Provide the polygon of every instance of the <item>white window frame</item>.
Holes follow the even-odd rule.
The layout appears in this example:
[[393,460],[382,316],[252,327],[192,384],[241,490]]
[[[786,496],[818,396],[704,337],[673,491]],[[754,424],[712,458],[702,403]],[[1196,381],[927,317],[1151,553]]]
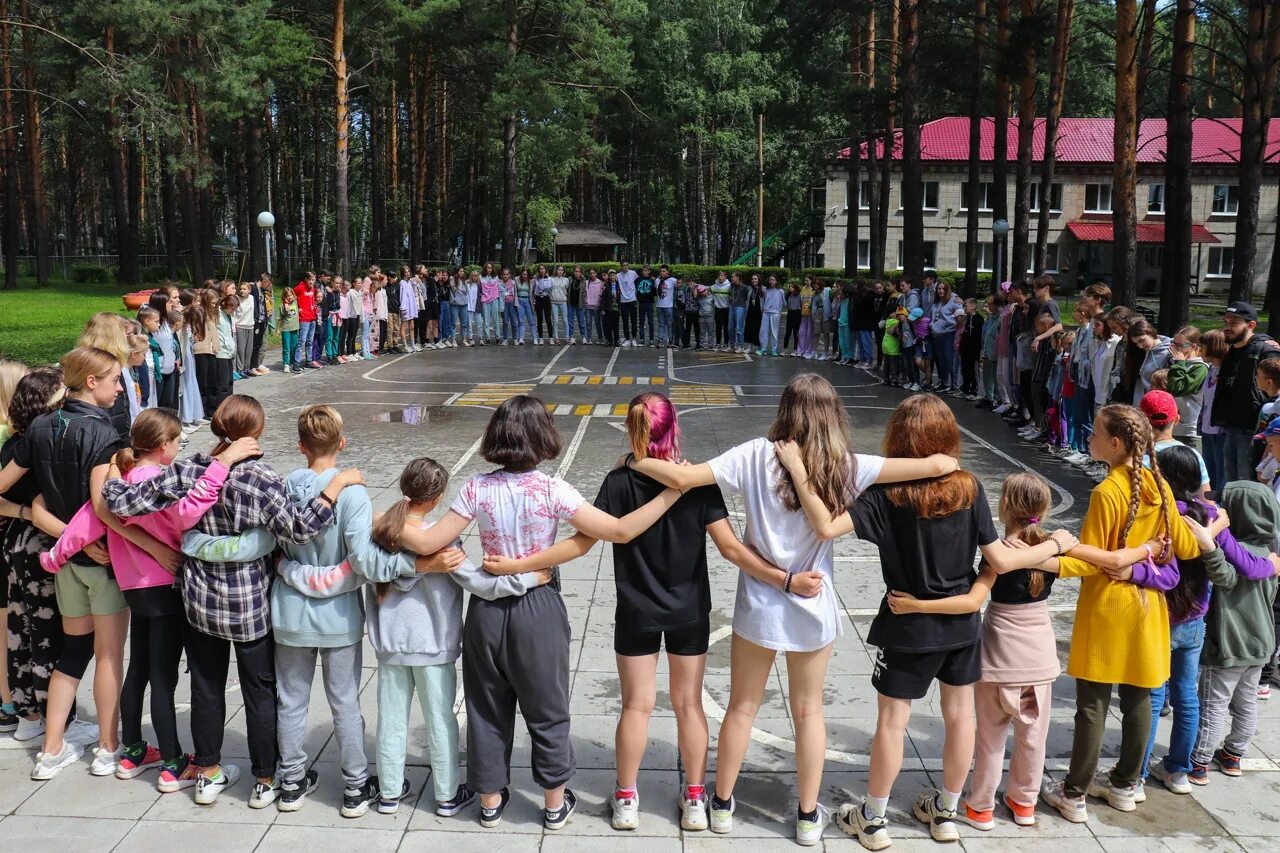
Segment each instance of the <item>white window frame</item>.
[[869,180],[861,180],[858,186],[858,206],[859,210],[870,210],[871,183]]
[[[979,242],[978,247],[978,273],[988,273],[992,271],[994,259],[994,244],[990,242]],[[965,262],[967,241],[962,241],[958,244],[959,248],[958,262],[956,267],[957,271],[966,271]]]
[[[1114,204],[1113,188],[1111,183],[1086,183],[1085,188],[1085,200],[1084,213],[1112,213]],[[1090,207],[1089,196],[1092,189],[1095,193],[1094,207]],[[1106,208],[1099,207],[1104,191],[1106,196]]]
[[1165,186],[1163,183],[1152,183],[1147,185],[1147,203],[1146,212],[1150,215],[1164,215],[1166,211]]
[[[993,183],[992,181],[979,181],[979,206],[978,211],[981,213],[990,213],[994,209],[990,206]],[[967,189],[968,181],[961,182],[961,198],[959,211],[963,212],[967,212],[968,193]]]
[[[921,242],[924,248],[925,246],[923,268],[928,269],[937,269],[937,241],[926,240]],[[899,239],[897,253],[897,265],[895,269],[901,270],[904,269],[904,241]]]
[[[940,182],[926,180],[922,182],[922,210],[928,212],[935,212],[939,210],[940,192]],[[902,182],[899,180],[899,202],[898,211],[903,211],[903,201],[905,197],[903,190]],[[930,195],[930,187],[932,187],[933,205],[929,205]]]
[[870,269],[870,257],[871,243],[869,239],[858,239],[856,245],[856,265],[858,269]]
[[[1063,189],[1063,184],[1058,182],[1052,182],[1050,193],[1050,213],[1061,213],[1062,209]],[[1037,181],[1030,184],[1030,213],[1039,213],[1039,199],[1040,185]]]
[[[1048,273],[1055,273],[1060,272],[1059,268],[1060,262],[1060,252],[1058,243],[1046,243],[1046,265],[1043,272]],[[1028,248],[1031,255],[1031,265],[1026,272],[1029,274],[1034,274],[1034,244],[1031,244]]]
[[[1211,206],[1212,215],[1219,216],[1237,216],[1239,206],[1239,189],[1238,184],[1223,184],[1221,185],[1214,185]],[[1218,205],[1221,199],[1222,205]]]
[[[1234,264],[1234,246],[1209,246],[1208,265],[1206,273],[1206,278],[1222,279],[1231,277]],[[1222,265],[1224,258],[1229,261],[1225,271],[1223,271]],[[1217,263],[1215,265],[1215,255]]]

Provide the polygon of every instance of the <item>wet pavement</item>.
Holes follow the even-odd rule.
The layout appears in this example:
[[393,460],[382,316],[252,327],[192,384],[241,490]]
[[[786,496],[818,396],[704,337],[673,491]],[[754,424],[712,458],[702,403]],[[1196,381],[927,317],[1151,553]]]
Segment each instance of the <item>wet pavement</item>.
[[[579,770],[570,786],[580,795],[578,811],[561,832],[543,832],[539,793],[528,772],[528,736],[518,730],[513,758],[513,802],[498,830],[480,830],[474,807],[451,820],[434,816],[423,724],[415,709],[407,773],[413,792],[395,816],[340,817],[341,781],[331,723],[319,678],[312,695],[308,752],[321,776],[320,788],[297,813],[247,809],[249,784],[242,780],[211,807],[195,807],[188,792],[159,796],[152,772],[130,782],[90,777],[87,757],[46,784],[28,781],[35,746],[0,739],[0,836],[7,851],[166,851],[183,842],[219,850],[465,851],[710,851],[746,841],[756,851],[793,849],[794,745],[785,660],[779,660],[768,687],[739,786],[735,831],[730,837],[680,831],[676,806],[680,774],[663,664],[640,787],[641,829],[624,835],[609,828],[607,800],[614,784],[612,743],[620,692],[612,651],[614,606],[611,548],[599,546],[561,571],[572,631],[572,736]],[[811,369],[835,383],[850,414],[855,450],[878,453],[888,414],[905,395],[865,371],[821,362],[660,349],[533,345],[435,351],[330,367],[296,376],[277,373],[237,383],[236,391],[256,395],[267,407],[266,457],[282,472],[301,466],[293,419],[306,404],[329,403],[344,415],[348,444],[343,461],[362,470],[377,509],[400,498],[396,482],[406,460],[430,455],[451,470],[450,497],[469,476],[490,468],[478,455],[480,435],[492,410],[511,394],[534,393],[552,410],[566,449],[543,469],[564,477],[590,499],[626,446],[621,427],[628,400],[645,389],[666,392],[680,407],[684,454],[698,462],[768,431],[782,386],[796,373]],[[1210,785],[1178,798],[1153,785],[1136,813],[1122,814],[1091,800],[1089,825],[1072,825],[1042,807],[1036,828],[1018,828],[998,809],[995,831],[960,830],[965,851],[1053,849],[1057,851],[1280,851],[1280,718],[1280,703],[1261,702],[1257,737],[1241,780],[1213,774]],[[873,652],[862,640],[883,592],[874,549],[848,537],[837,543],[836,589],[848,621],[833,653],[826,691],[828,751],[822,801],[831,806],[863,796],[876,704],[870,681]],[[950,399],[964,433],[963,465],[981,478],[993,508],[1005,475],[1030,469],[1048,478],[1055,492],[1054,522],[1078,530],[1092,484],[1071,467],[1020,442],[1002,421],[962,400]],[[894,850],[934,849],[925,827],[909,814],[916,795],[940,782],[943,731],[936,689],[915,706],[905,763],[890,805]],[[711,548],[712,635],[703,700],[712,729],[711,774],[714,778],[715,733],[728,700],[730,623],[737,572]],[[1055,686],[1048,759],[1050,776],[1060,777],[1070,753],[1074,690],[1065,676]],[[248,768],[244,715],[233,667],[225,760]],[[1073,583],[1057,584],[1050,604],[1064,661],[1075,598]],[[361,696],[371,762],[376,721],[376,673],[367,647]],[[180,731],[188,731],[190,690],[184,677],[178,691]],[[823,843],[831,850],[856,849],[856,843],[829,827]],[[1102,766],[1117,753],[1119,717],[1109,729]],[[83,717],[94,719],[89,678],[80,689]],[[207,429],[192,435],[189,452],[213,442]],[[742,525],[741,504],[728,500],[735,525]],[[1168,719],[1162,722],[1157,755],[1168,741]],[[466,550],[478,559],[479,540],[469,535]]]

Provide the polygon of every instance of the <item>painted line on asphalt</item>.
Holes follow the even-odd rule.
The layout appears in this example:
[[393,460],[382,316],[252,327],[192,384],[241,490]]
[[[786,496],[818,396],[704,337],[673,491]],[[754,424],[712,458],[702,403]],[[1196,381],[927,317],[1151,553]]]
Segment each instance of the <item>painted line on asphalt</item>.
[[581,445],[588,427],[593,417],[591,414],[582,418],[558,467],[554,476],[562,479],[568,471]]
[[614,347],[612,354],[603,374],[605,376],[610,376],[621,351],[621,347]]

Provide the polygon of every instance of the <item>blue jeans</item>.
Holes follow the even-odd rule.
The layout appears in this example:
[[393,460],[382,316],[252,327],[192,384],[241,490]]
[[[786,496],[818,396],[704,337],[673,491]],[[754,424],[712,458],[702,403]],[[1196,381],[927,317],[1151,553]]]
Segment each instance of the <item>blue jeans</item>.
[[745,306],[734,307],[730,306],[730,333],[731,345],[735,347],[741,347],[744,341],[746,310]]
[[361,316],[361,348],[362,355],[367,355],[372,356],[371,341],[371,318],[367,316]]
[[310,321],[300,322],[297,340],[298,341],[293,360],[294,365],[311,361],[311,347],[315,330],[315,321]]
[[663,345],[669,345],[673,339],[673,308],[669,307],[657,307],[658,342]]
[[599,323],[599,313],[597,308],[586,308],[582,319],[585,323],[584,330],[584,337],[587,342],[591,342],[593,338],[602,339],[603,337]]
[[1201,437],[1202,442],[1203,458],[1210,478],[1211,488],[1216,494],[1225,483],[1224,470],[1224,433],[1203,433]]
[[469,312],[466,305],[450,304],[448,308],[451,318],[453,330],[457,332],[459,336],[465,339],[468,335],[469,331]]
[[576,329],[577,335],[581,337],[584,342],[587,340],[588,334],[587,311],[586,307],[571,307],[570,312],[571,320],[576,323]]
[[[657,337],[656,332],[654,309],[654,302],[639,302],[638,307],[638,314],[636,340],[639,344],[644,342],[653,343]],[[646,326],[648,330],[648,336],[646,340]]]
[[954,363],[954,352],[955,330],[944,333],[931,335],[933,346],[933,357],[935,361],[937,381],[944,386],[949,386],[953,385]]
[[562,337],[566,339],[570,337],[572,333],[571,317],[573,316],[573,311],[567,303],[551,302],[552,322],[551,338],[557,338],[556,327],[558,322],[559,326],[563,333]]
[[858,330],[857,335],[858,358],[865,362],[873,362],[876,358],[876,351],[874,347],[874,333],[870,330]]
[[1253,437],[1253,429],[1223,428],[1223,465],[1225,482],[1256,479],[1251,460],[1251,448]]
[[1077,384],[1073,401],[1073,416],[1075,424],[1072,449],[1088,456],[1088,446],[1092,431],[1094,400],[1094,390],[1092,386],[1082,388]]
[[519,315],[519,326],[518,339],[523,341],[526,335],[526,331],[536,329],[533,308],[531,302],[528,298],[519,298],[517,303]]
[[504,300],[502,311],[501,334],[501,338],[514,341],[516,338],[517,330],[519,326],[519,311],[516,302],[506,303]]
[[1197,736],[1200,718],[1200,704],[1197,691],[1200,653],[1205,640],[1205,625],[1203,617],[1171,627],[1171,675],[1166,685],[1153,689],[1151,695],[1152,724],[1142,768],[1144,778],[1154,748],[1159,715],[1167,694],[1174,713],[1168,754],[1162,761],[1167,772],[1189,772],[1192,768],[1191,755]]

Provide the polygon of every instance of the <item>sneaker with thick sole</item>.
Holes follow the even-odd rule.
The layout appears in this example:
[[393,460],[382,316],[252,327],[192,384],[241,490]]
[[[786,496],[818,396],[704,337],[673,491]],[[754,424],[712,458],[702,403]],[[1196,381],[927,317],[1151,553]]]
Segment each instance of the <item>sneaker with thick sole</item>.
[[443,802],[437,802],[435,812],[438,816],[445,817],[455,816],[476,800],[477,794],[464,784],[459,786],[454,795],[451,799]]
[[318,772],[309,769],[301,778],[294,780],[285,780],[280,783],[279,795],[276,801],[278,812],[294,812],[301,809],[308,795],[314,792],[318,786]]
[[1187,773],[1170,771],[1166,767],[1162,759],[1152,758],[1148,768],[1149,776],[1159,782],[1171,793],[1183,795],[1191,793],[1192,788]]
[[1068,821],[1074,823],[1086,823],[1088,819],[1086,797],[1082,795],[1077,797],[1066,794],[1064,782],[1051,783],[1046,780],[1041,793],[1042,799],[1050,806],[1055,809]]
[[32,780],[39,781],[45,781],[53,778],[64,768],[79,761],[83,754],[83,748],[65,739],[60,751],[56,753],[37,753],[35,764],[30,775]]
[[490,807],[484,806],[482,801],[479,819],[480,825],[485,828],[494,828],[500,824],[505,810],[510,802],[511,796],[508,788],[504,787],[500,793],[500,799],[497,805]]
[[994,810],[975,810],[967,802],[962,804],[961,808],[958,812],[958,819],[975,829],[982,831],[989,831],[995,828]]
[[222,764],[217,776],[211,777],[201,774],[197,780],[194,800],[196,804],[205,805],[212,805],[224,790],[232,786],[239,780],[241,773],[240,768],[234,765]]
[[1003,802],[1012,815],[1014,823],[1019,826],[1026,827],[1034,826],[1036,823],[1036,808],[1034,804],[1030,805],[1026,805],[1018,803],[1012,800],[1006,791],[1003,798]]
[[680,797],[679,804],[681,815],[681,828],[686,831],[705,831],[708,827],[708,799],[705,793],[699,796],[688,796],[687,792]]
[[19,722],[19,717],[0,708],[0,733],[10,733],[17,729]]
[[1197,764],[1193,763],[1193,767],[1187,774],[1189,782],[1194,785],[1205,786],[1209,784],[1209,769],[1207,765]]
[[102,747],[96,747],[94,751],[94,758],[90,767],[91,775],[99,777],[115,775],[123,751],[119,746],[114,750],[107,750]]
[[13,731],[13,737],[16,741],[23,742],[34,740],[43,736],[45,729],[45,723],[43,717],[36,720],[31,720],[19,716],[16,727]]
[[1220,772],[1229,777],[1238,777],[1242,776],[1241,757],[1230,753],[1223,748],[1219,748],[1213,755],[1213,762],[1217,767]]
[[161,793],[174,793],[196,785],[199,774],[198,769],[194,764],[192,755],[186,754],[173,763],[163,762],[156,783],[156,790]]
[[388,798],[384,796],[380,796],[376,809],[379,814],[389,815],[394,814],[398,811],[400,802],[405,799],[410,795],[410,785],[408,780],[403,780],[400,793],[398,797]]
[[620,796],[616,793],[610,798],[611,812],[611,825],[614,830],[623,831],[636,830],[639,825],[638,793],[628,796]]
[[1271,685],[1266,683],[1260,683],[1257,689],[1257,699],[1263,701],[1269,700],[1271,697]]
[[370,776],[360,788],[345,788],[343,796],[343,801],[340,811],[340,815],[345,818],[352,819],[360,817],[367,813],[369,806],[381,799],[377,776]]
[[929,826],[930,834],[933,840],[940,842],[959,841],[959,835],[956,823],[957,813],[955,809],[943,809],[938,800],[939,794],[936,790],[919,797],[912,808],[917,819]]
[[274,776],[267,782],[255,781],[248,803],[249,807],[255,809],[262,809],[278,801],[281,791],[281,780]]
[[812,820],[802,819],[797,816],[796,829],[796,843],[801,846],[815,846],[821,842],[823,833],[831,818],[830,811],[819,802],[816,806],[816,817]]
[[1088,795],[1105,800],[1113,809],[1123,812],[1133,812],[1136,808],[1135,794],[1136,785],[1122,786],[1113,784],[1110,778],[1110,771],[1102,771],[1090,783],[1087,791]]
[[577,801],[576,796],[570,789],[565,788],[563,794],[563,803],[558,809],[544,809],[543,823],[546,830],[556,831],[563,829],[567,824],[569,819],[575,810]]
[[162,762],[162,756],[157,748],[144,742],[136,747],[124,749],[121,755],[115,771],[116,778],[123,780],[132,779],[150,769],[161,766]]
[[846,835],[857,840],[865,849],[873,851],[883,850],[891,846],[892,842],[887,829],[887,818],[883,816],[867,817],[863,804],[848,803],[842,805],[834,821],[837,827]]
[[718,834],[727,834],[733,831],[733,815],[737,804],[731,795],[727,808],[717,807],[715,799],[711,799],[710,806],[709,827],[712,832]]
[[1145,803],[1147,798],[1145,787],[1145,778],[1139,778],[1134,786],[1134,802],[1137,804]]

